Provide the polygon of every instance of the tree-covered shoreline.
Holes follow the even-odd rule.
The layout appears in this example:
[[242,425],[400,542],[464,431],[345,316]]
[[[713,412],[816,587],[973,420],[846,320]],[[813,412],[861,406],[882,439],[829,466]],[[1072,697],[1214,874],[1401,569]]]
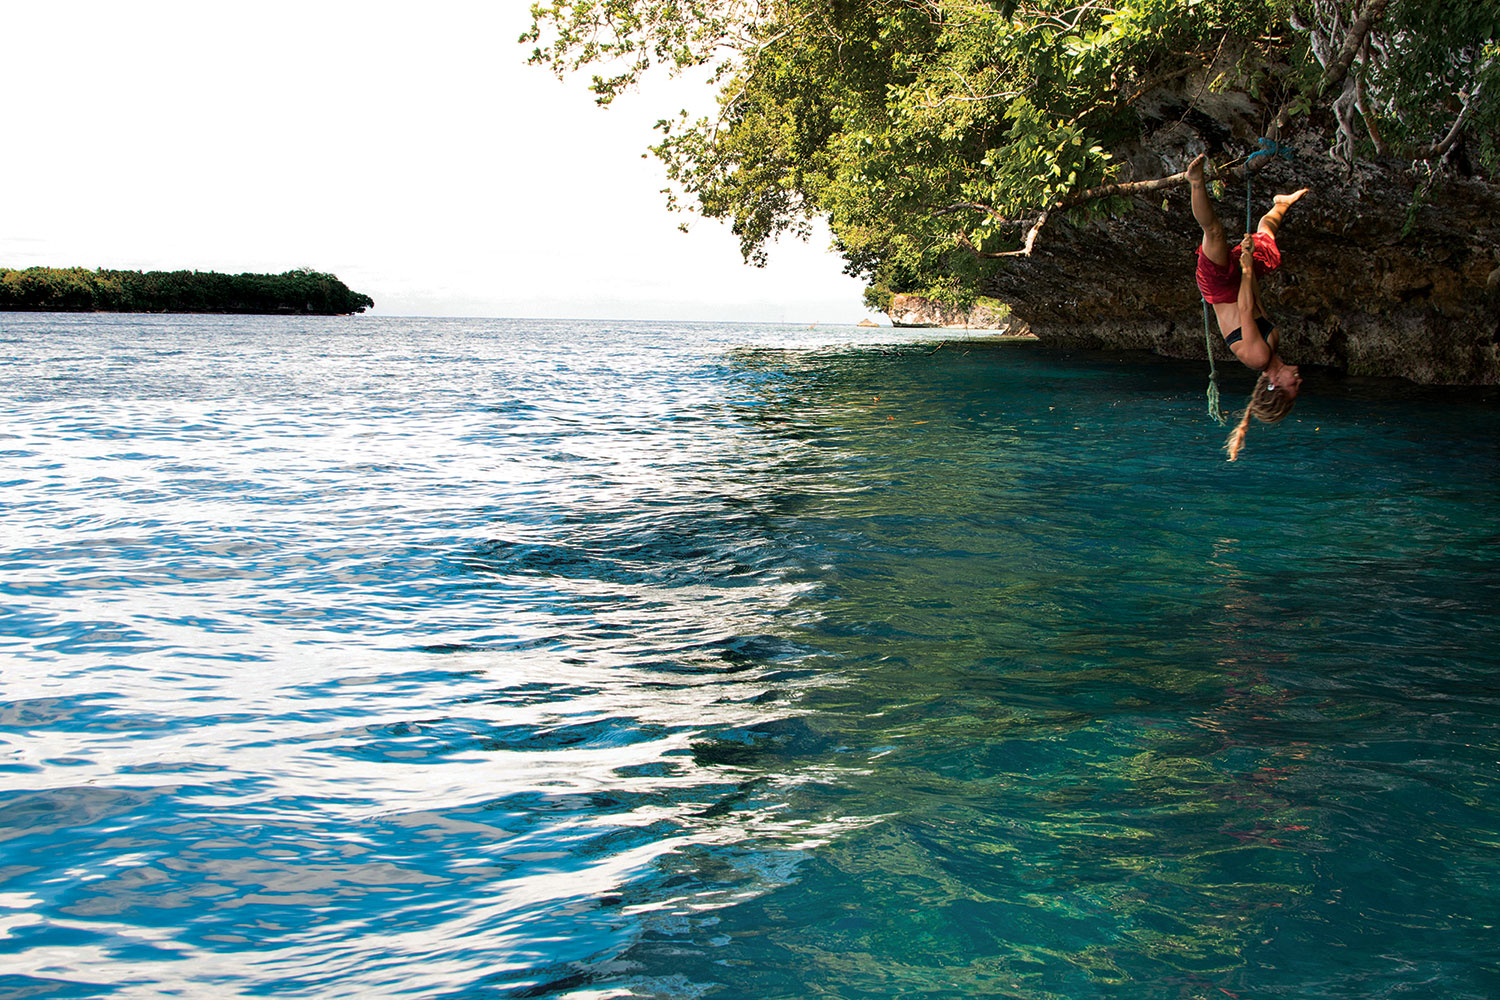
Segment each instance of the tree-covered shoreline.
[[1114,223],[1131,210],[1133,196],[1159,201],[1169,188],[1187,184],[1182,169],[1195,153],[1208,152],[1214,179],[1242,182],[1257,141],[1312,131],[1346,173],[1371,160],[1404,164],[1421,199],[1450,179],[1500,180],[1500,7],[1491,0],[1122,0],[1105,4],[1056,0],[645,0],[553,0],[532,5],[531,61],[564,75],[591,70],[598,102],[606,105],[656,66],[678,73],[708,67],[720,97],[717,115],[663,117],[655,153],[668,168],[670,206],[731,223],[747,262],[764,264],[768,246],[783,234],[808,235],[812,218],[825,218],[851,275],[865,278],[877,295],[909,291],[965,305],[1065,224]]
[[113,312],[340,315],[360,312],[375,305],[369,296],[353,291],[334,275],[303,268],[279,274],[226,274],[209,271],[137,271],[101,269],[33,267],[24,269],[0,268],[0,311]]

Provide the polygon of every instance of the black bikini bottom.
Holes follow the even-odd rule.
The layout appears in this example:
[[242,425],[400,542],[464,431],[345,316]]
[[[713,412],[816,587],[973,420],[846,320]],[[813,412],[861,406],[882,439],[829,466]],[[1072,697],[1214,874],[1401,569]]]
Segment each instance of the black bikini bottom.
[[[1263,338],[1268,338],[1269,334],[1275,327],[1274,323],[1270,321],[1266,316],[1256,317],[1255,323]],[[1237,328],[1224,337],[1226,345],[1232,346],[1243,339],[1242,328]]]

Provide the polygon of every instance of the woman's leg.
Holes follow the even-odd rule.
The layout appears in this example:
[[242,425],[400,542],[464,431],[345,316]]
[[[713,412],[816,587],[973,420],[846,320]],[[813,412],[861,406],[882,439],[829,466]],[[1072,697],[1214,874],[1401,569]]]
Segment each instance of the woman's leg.
[[1287,209],[1308,192],[1309,188],[1303,188],[1291,194],[1283,195],[1276,195],[1273,200],[1273,206],[1261,219],[1258,226],[1258,231],[1269,234],[1274,238]]
[[1203,166],[1207,154],[1201,154],[1188,165],[1187,172],[1190,184],[1192,210],[1195,220],[1199,223],[1203,233],[1201,245],[1204,255],[1221,267],[1227,266],[1230,260],[1230,250],[1222,224],[1213,208],[1206,189]]

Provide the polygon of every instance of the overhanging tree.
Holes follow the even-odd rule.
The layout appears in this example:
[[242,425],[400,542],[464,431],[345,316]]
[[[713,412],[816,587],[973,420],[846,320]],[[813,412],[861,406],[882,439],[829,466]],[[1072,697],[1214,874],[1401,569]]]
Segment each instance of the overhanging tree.
[[[605,105],[655,67],[676,73],[706,66],[719,93],[717,116],[665,118],[655,153],[667,164],[673,208],[731,222],[747,261],[764,263],[767,243],[783,233],[805,234],[812,218],[826,217],[851,271],[878,286],[966,300],[996,257],[1029,253],[1045,226],[1127,210],[1129,194],[1183,183],[1182,174],[1136,178],[1115,155],[1141,136],[1144,100],[1175,81],[1197,80],[1196,101],[1215,91],[1244,91],[1262,108],[1266,134],[1276,135],[1310,117],[1331,122],[1332,155],[1346,165],[1363,156],[1402,157],[1430,175],[1463,171],[1493,178],[1500,169],[1500,6],[1489,0],[1122,0],[1112,3],[999,0],[555,0],[532,7],[531,59],[563,76],[592,69],[596,98]],[[1233,146],[1221,149],[1220,171],[1239,167]]]

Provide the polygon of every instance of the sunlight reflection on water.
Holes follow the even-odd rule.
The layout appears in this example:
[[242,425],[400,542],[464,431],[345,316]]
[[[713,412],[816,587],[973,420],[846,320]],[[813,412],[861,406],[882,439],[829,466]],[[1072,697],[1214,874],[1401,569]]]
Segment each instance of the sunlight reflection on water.
[[1454,400],[1450,414],[1353,384],[1325,386],[1288,425],[1255,435],[1253,463],[1224,467],[1193,366],[976,341],[901,346],[889,331],[464,320],[6,316],[2,606],[4,629],[0,996],[434,996],[1136,996],[1160,983],[1183,995],[1332,996],[1397,992],[1441,975],[1451,997],[1483,995],[1495,919],[1493,752],[1500,702],[1485,684],[1494,671],[1496,454],[1472,446],[1497,430],[1492,399]]
[[576,327],[398,323],[356,326],[264,320],[23,317],[8,324],[34,352],[12,361],[7,537],[8,650],[3,721],[10,737],[9,872],[46,890],[13,893],[11,974],[30,986],[89,981],[120,996],[274,987],[327,995],[437,993],[474,980],[497,987],[618,950],[631,935],[629,912],[601,902],[685,844],[735,843],[752,836],[791,853],[820,839],[819,824],[756,805],[705,815],[742,792],[733,769],[692,760],[703,735],[774,719],[804,651],[767,628],[808,585],[782,579],[786,555],[754,511],[776,458],[738,428],[713,361],[700,346],[663,352],[638,333],[575,349]]

